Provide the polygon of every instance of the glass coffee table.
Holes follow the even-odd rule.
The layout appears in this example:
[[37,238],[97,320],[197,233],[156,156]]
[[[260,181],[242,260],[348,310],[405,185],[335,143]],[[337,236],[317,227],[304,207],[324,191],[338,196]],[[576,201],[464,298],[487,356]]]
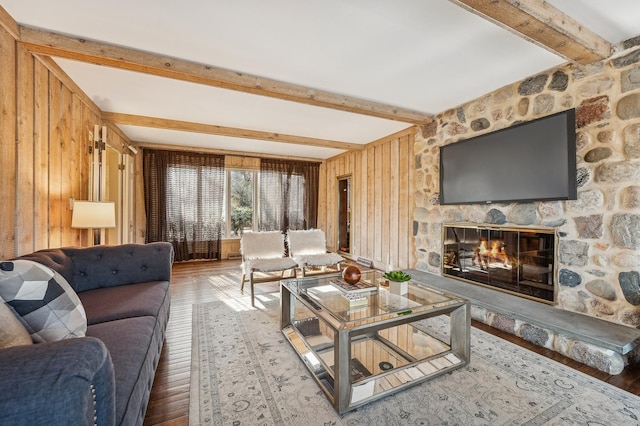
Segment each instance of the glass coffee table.
[[333,282],[341,278],[339,274],[281,280],[281,329],[337,411],[341,414],[393,393],[433,378],[468,364],[470,357],[470,303],[463,299],[411,281],[405,287],[406,294],[394,285],[387,287],[381,273],[377,271],[362,272],[361,281],[372,286],[372,290],[357,294],[359,300],[350,302]]

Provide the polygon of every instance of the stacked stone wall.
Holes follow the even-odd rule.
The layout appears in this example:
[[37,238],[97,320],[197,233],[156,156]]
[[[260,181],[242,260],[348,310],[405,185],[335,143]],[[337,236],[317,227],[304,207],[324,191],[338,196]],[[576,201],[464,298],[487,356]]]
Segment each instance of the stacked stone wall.
[[[555,228],[558,234],[558,289],[557,306],[562,309],[578,312],[634,327],[640,326],[640,47],[636,46],[612,59],[587,66],[569,64],[531,77],[500,89],[458,107],[439,114],[431,124],[422,127],[416,138],[416,201],[414,229],[417,269],[440,274],[442,237],[442,224],[463,222]],[[439,206],[439,150],[441,146],[566,110],[576,108],[578,200],[543,202],[478,205]]]

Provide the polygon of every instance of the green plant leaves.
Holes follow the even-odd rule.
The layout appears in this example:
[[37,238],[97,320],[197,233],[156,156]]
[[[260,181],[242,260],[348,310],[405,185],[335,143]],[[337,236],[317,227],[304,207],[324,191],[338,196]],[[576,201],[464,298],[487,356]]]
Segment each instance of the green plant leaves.
[[391,271],[384,274],[384,278],[389,279],[387,280],[398,282],[402,282],[407,281],[411,279],[410,275],[405,273],[402,271]]

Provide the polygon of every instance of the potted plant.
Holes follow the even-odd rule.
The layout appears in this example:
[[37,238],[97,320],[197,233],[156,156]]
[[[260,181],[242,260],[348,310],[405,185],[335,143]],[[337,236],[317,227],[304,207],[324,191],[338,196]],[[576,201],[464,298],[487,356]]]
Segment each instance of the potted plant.
[[398,294],[406,294],[408,291],[408,282],[412,277],[408,274],[399,270],[385,272],[384,277],[385,279],[389,280],[390,284],[389,286],[390,292]]

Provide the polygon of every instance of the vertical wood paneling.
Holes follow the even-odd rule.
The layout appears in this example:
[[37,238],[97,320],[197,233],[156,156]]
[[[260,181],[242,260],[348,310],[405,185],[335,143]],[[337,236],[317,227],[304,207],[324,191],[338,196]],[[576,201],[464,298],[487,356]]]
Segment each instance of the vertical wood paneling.
[[34,87],[35,91],[34,100],[34,160],[33,164],[34,178],[34,192],[33,196],[35,209],[34,214],[34,250],[49,248],[49,172],[48,168],[49,148],[49,74],[47,70],[38,60],[34,62]]
[[407,218],[405,222],[407,227],[407,231],[404,235],[408,235],[407,247],[408,253],[408,265],[414,266],[416,257],[415,252],[415,244],[413,234],[413,227],[414,197],[415,177],[416,173],[415,169],[414,146],[415,134],[407,135],[406,143],[405,143],[407,151],[406,156],[408,163],[407,169],[408,173],[408,177],[404,183],[407,187],[407,191],[406,212]]
[[327,176],[327,162],[322,162],[319,168],[319,173],[318,192],[319,196],[318,203],[318,207],[317,228],[320,229],[326,230],[327,216],[327,190],[326,188],[328,179]]
[[360,244],[356,248],[355,253],[359,253],[364,257],[368,251],[368,198],[368,150],[361,151],[360,172],[360,185],[351,189],[353,190],[354,197],[353,201],[358,203],[358,197],[361,197],[359,204],[360,206],[359,215],[353,218],[354,226],[358,231]]
[[389,203],[390,208],[389,227],[390,231],[388,249],[389,263],[394,269],[399,263],[399,240],[400,230],[399,225],[401,213],[404,206],[400,205],[399,188],[399,170],[400,142],[397,138],[390,142],[390,189],[391,187]]
[[412,233],[412,219],[413,203],[410,194],[409,188],[411,179],[409,170],[412,163],[412,142],[408,136],[399,143],[398,152],[398,177],[397,181],[398,189],[398,235],[407,236],[407,238],[402,238],[398,240],[398,254],[397,259],[398,265],[407,265],[411,264],[409,254],[413,239]]
[[357,201],[357,197],[355,197],[353,192],[354,188],[358,188],[361,187],[360,180],[361,180],[360,171],[360,157],[359,153],[353,152],[350,157],[351,159],[351,184],[350,193],[351,197],[350,204],[351,209],[350,228],[350,251],[352,254],[358,245],[359,247],[359,233],[353,218],[358,217],[360,213],[360,205]]
[[336,230],[336,220],[337,209],[336,204],[337,198],[336,179],[338,171],[338,166],[337,162],[333,161],[328,164],[326,187],[327,199],[326,203],[327,207],[326,211],[327,219],[326,224],[325,222],[326,229],[325,233],[327,241],[327,248],[331,251],[337,251]]
[[335,201],[337,194],[335,185],[339,176],[351,175],[352,231],[353,248],[351,252],[351,258],[363,257],[372,260],[377,268],[386,268],[390,265],[395,269],[406,269],[414,266],[412,226],[413,202],[412,182],[413,176],[413,134],[409,134],[372,144],[361,151],[349,152],[325,161],[321,168],[321,187],[319,204],[327,208],[319,208],[319,223],[326,229],[330,228],[333,235],[337,218]]
[[58,247],[62,246],[62,181],[63,177],[62,170],[61,130],[60,126],[61,122],[61,91],[62,85],[60,81],[52,78],[50,81],[49,94],[49,178],[49,247]]
[[139,152],[135,157],[135,176],[136,181],[135,186],[135,196],[136,208],[134,213],[135,215],[135,227],[136,229],[135,242],[141,243],[145,242],[146,223],[145,206],[144,208],[143,175],[142,171],[143,169],[142,152]]
[[383,150],[382,146],[379,145],[374,148],[374,200],[373,204],[374,222],[374,227],[373,258],[379,262],[385,263],[385,261],[382,257],[382,243],[381,239],[383,227],[383,220],[382,216],[383,200]]
[[391,143],[386,143],[381,146],[382,154],[381,163],[382,187],[381,191],[382,197],[381,211],[382,215],[381,219],[382,223],[381,241],[379,245],[381,249],[381,260],[387,265],[391,264],[390,254],[391,250],[390,243],[390,217],[392,210],[396,211],[397,207],[390,204],[391,198],[390,184],[391,176]]
[[[71,169],[75,172],[75,176],[80,176],[80,179],[74,178],[74,174],[70,176],[71,188],[71,198],[78,200],[83,200],[87,199],[87,190],[83,188],[82,182],[86,182],[87,177],[86,170],[88,159],[83,155],[84,151],[84,143],[82,135],[83,109],[83,103],[77,96],[73,95],[71,109],[72,113],[71,122],[70,148],[73,167]],[[83,246],[83,241],[82,236],[84,233],[78,229],[71,229],[69,224],[69,244],[73,246]],[[73,211],[69,211],[68,216],[70,221]]]
[[[4,29],[0,27],[0,149],[2,164],[0,168],[0,206],[0,258],[9,258],[42,249],[71,245],[86,245],[88,238],[86,231],[71,229],[71,212],[69,199],[87,199],[90,176],[88,149],[89,133],[96,124],[101,125],[100,112],[69,78],[48,58],[34,57]],[[124,136],[118,136],[118,150]]]
[[4,28],[0,27],[0,88],[0,156],[4,165],[0,169],[0,181],[3,188],[0,192],[0,204],[2,208],[0,215],[0,259],[12,258],[15,253],[15,236],[14,231],[15,211],[16,151],[16,125],[15,121],[16,113],[16,88],[15,84],[16,78],[15,57],[16,53],[15,40]]
[[16,57],[17,75],[16,85],[17,89],[17,149],[16,210],[21,213],[16,217],[16,254],[20,255],[34,251],[34,213],[35,209],[34,198],[34,141],[33,137],[34,131],[34,62],[33,57],[22,45],[18,44]]
[[362,189],[367,191],[367,195],[368,203],[366,208],[367,222],[366,234],[367,238],[367,251],[363,253],[363,256],[371,260],[374,260],[375,236],[376,229],[375,228],[375,190],[376,192],[375,183],[375,151],[372,147],[367,150],[367,179],[368,183],[367,187]]
[[71,123],[72,119],[72,94],[69,88],[61,84],[60,97],[60,140],[58,143],[60,147],[60,160],[61,164],[60,169],[61,174],[60,195],[60,230],[61,234],[60,238],[62,246],[68,246],[73,245],[73,233],[71,230],[71,209],[69,201],[73,194],[72,188],[73,182],[80,173],[75,162],[75,156],[73,155],[71,139],[72,127]]

